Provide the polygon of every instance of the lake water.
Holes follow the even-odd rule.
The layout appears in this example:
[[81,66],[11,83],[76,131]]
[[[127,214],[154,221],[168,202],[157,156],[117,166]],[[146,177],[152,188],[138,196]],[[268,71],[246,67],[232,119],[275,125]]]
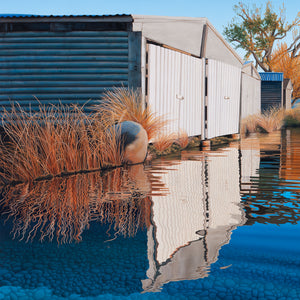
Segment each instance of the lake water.
[[237,143],[210,151],[185,151],[173,159],[160,159],[147,166],[140,165],[111,171],[104,174],[97,173],[83,174],[61,179],[21,185],[4,189],[1,204],[0,251],[0,299],[149,299],[300,299],[300,130],[292,129],[267,135],[251,136]]

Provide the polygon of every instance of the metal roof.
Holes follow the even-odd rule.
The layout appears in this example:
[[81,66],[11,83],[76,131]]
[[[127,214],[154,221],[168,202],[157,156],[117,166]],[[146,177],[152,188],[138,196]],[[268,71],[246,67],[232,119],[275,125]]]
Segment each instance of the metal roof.
[[[240,57],[223,37],[206,18],[178,17],[157,16],[135,15],[130,14],[102,15],[50,15],[46,16],[40,15],[28,15],[0,14],[0,32],[23,32],[69,31],[101,31],[105,30],[142,32],[143,37],[149,40],[163,45],[167,45],[173,48],[196,56],[200,56],[202,44],[207,58],[216,59],[240,67],[244,63]],[[205,24],[205,39],[201,39],[204,31]]]
[[259,72],[260,76],[262,81],[283,81],[283,73],[281,72]]
[[124,14],[106,15],[40,15],[22,14],[0,14],[0,18],[9,18],[7,19],[14,18],[21,18],[19,19],[28,18],[72,18],[89,17],[93,18],[104,17],[128,17],[132,16],[128,14]]

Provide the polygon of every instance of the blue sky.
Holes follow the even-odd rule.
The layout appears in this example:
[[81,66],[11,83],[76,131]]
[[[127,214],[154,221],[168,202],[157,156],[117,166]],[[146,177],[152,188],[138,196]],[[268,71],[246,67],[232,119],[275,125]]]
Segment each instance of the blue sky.
[[[217,30],[222,33],[225,26],[231,21],[234,16],[233,6],[239,2],[239,0],[105,0],[38,0],[0,0],[0,14],[14,13],[19,14],[58,15],[88,15],[117,14],[136,14],[153,15],[176,16],[199,17],[207,17]],[[289,22],[294,19],[300,10],[299,0],[285,0],[286,14],[286,18]],[[245,0],[244,3],[262,5],[267,1],[265,0]],[[273,0],[272,2],[276,12],[281,5],[282,6],[283,0]]]

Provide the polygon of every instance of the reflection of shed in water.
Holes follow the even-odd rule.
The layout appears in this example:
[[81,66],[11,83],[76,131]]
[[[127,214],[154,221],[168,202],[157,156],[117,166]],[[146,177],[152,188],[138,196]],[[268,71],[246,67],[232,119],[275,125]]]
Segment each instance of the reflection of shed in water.
[[241,156],[241,192],[245,191],[248,192],[251,190],[251,192],[255,192],[255,189],[252,189],[252,179],[259,177],[258,172],[260,164],[260,142],[256,134],[244,139],[241,139],[239,144],[240,148]]
[[285,180],[299,180],[300,176],[300,142],[298,138],[299,132],[295,129],[293,130],[287,130],[282,132],[281,145],[281,149],[280,172],[280,177]]
[[148,245],[149,269],[147,273],[148,279],[143,281],[143,290],[154,291],[158,289],[164,284],[171,281],[195,279],[206,277],[209,266],[217,260],[220,248],[229,242],[232,230],[245,222],[243,211],[240,206],[238,149],[228,149],[219,153],[210,153],[204,156],[200,154],[200,160],[195,161],[189,160],[182,161],[179,165],[169,168],[169,171],[162,175],[162,180],[169,189],[169,193],[165,195],[153,196],[152,215],[153,226],[148,231]]

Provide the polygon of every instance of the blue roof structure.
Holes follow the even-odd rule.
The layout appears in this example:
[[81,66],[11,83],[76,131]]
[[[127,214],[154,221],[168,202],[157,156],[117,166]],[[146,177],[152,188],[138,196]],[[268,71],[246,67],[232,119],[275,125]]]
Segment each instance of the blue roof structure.
[[283,73],[281,72],[259,72],[260,76],[262,81],[283,81]]

